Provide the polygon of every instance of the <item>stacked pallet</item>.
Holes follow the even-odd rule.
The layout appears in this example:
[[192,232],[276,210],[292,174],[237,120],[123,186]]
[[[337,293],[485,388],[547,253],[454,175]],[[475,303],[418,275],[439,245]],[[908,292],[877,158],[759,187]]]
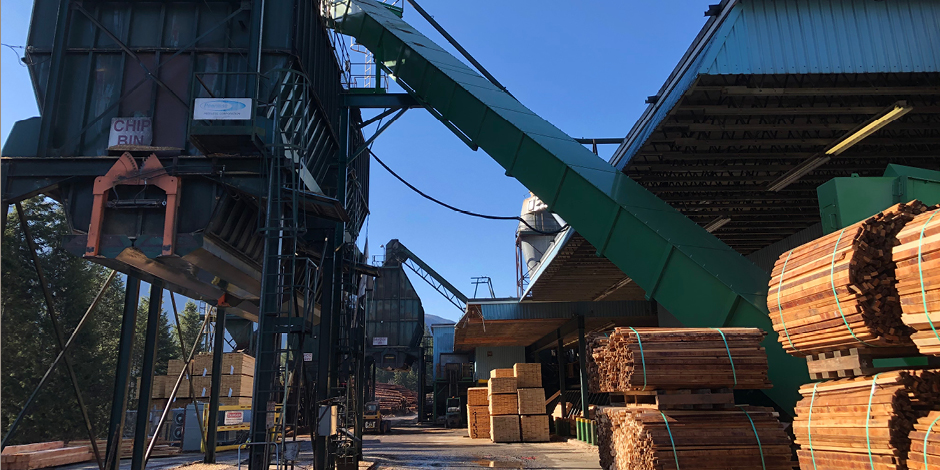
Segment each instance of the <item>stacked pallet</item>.
[[667,411],[619,407],[604,407],[599,412],[598,439],[601,468],[606,470],[723,469],[746,469],[791,470],[793,466],[789,438],[771,408],[749,407],[718,411]]
[[871,377],[860,377],[805,385],[799,390],[803,397],[797,404],[793,428],[797,443],[802,447],[798,454],[802,468],[831,469],[851,469],[894,470],[906,468],[911,444],[911,434],[917,422],[929,414],[930,410],[940,410],[940,371],[932,370],[884,372]]
[[918,215],[929,209],[917,200],[909,203],[896,205],[869,218],[782,254],[775,264],[769,284],[768,307],[774,330],[779,333],[779,341],[788,353],[799,356],[863,345],[878,347],[910,345],[912,329],[901,320],[901,307],[895,282],[895,265],[891,257],[899,232]]
[[712,388],[759,389],[772,387],[767,375],[767,357],[760,343],[766,334],[758,328],[617,328],[605,340],[595,339],[592,355],[594,373],[588,377],[592,390],[603,392],[627,392],[645,390],[666,390]]
[[468,431],[469,437],[475,439],[490,438],[490,421],[488,391],[488,387],[475,387],[467,389]]
[[940,355],[940,217],[935,217],[940,210],[935,209],[919,215],[907,224],[897,236],[899,244],[893,250],[893,258],[896,264],[897,289],[903,314],[901,318],[905,325],[915,330],[911,337],[921,353],[929,355]]
[[914,430],[910,433],[911,447],[909,453],[907,462],[909,470],[924,470],[940,468],[940,411],[932,411],[926,416],[917,421],[914,425]]

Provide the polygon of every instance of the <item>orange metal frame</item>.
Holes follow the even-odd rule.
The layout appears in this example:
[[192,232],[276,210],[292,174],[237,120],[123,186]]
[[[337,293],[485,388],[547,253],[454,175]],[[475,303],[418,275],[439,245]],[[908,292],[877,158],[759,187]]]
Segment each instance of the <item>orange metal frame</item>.
[[143,186],[152,185],[160,188],[165,191],[167,196],[162,249],[162,256],[168,256],[173,255],[176,235],[176,217],[179,203],[180,179],[169,175],[154,153],[145,159],[142,167],[138,167],[136,160],[126,151],[111,168],[106,175],[96,178],[93,191],[94,196],[91,220],[88,233],[85,257],[91,257],[98,256],[104,215],[108,199],[108,192],[118,185],[134,185]]

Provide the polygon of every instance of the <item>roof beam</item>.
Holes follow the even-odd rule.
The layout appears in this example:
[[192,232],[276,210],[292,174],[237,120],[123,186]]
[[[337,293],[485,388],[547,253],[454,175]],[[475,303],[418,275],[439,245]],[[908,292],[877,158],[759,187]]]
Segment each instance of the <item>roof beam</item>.
[[[868,115],[876,114],[884,110],[884,106],[852,106],[798,107],[733,107],[710,105],[682,104],[674,108],[674,112],[689,112],[708,115],[764,116],[789,115],[855,115],[859,114]],[[925,114],[933,114],[940,113],[940,106],[915,106],[910,113]]]
[[715,92],[716,91],[728,96],[863,96],[929,96],[940,95],[940,87],[856,87],[796,87],[760,88],[741,86],[695,86],[693,91]]

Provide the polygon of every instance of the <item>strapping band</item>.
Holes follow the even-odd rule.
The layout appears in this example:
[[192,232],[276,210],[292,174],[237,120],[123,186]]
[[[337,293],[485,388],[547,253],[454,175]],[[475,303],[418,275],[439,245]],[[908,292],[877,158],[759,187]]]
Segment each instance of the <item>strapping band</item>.
[[873,456],[872,454],[870,441],[869,426],[871,410],[871,406],[873,398],[874,393],[877,385],[877,379],[880,373],[873,375],[872,384],[870,393],[868,407],[866,413],[866,422],[865,426],[866,436],[867,448],[871,469],[874,470]]
[[812,444],[812,434],[811,430],[812,416],[813,406],[819,383],[818,382],[814,384],[809,411],[809,415],[807,428],[809,445],[809,449],[811,454],[811,458],[814,470],[817,470],[814,452]]
[[742,406],[738,405],[745,414],[748,419],[749,420],[757,442],[761,458],[762,466],[763,470],[766,470],[766,466],[762,449],[762,447],[756,427],[756,426],[753,420],[750,416],[747,410]]
[[924,465],[924,470],[929,470],[928,461],[928,456],[927,447],[930,434],[935,424],[940,420],[940,416],[936,417],[927,430],[923,445]]
[[788,253],[780,275],[780,279],[778,283],[777,296],[778,311],[783,328],[787,339],[790,345],[790,347],[796,351],[800,351],[793,343],[788,332],[785,321],[783,315],[783,311],[781,303],[781,291],[783,279],[786,270],[787,264],[789,259],[792,254],[793,250],[790,250]]
[[734,386],[736,386],[738,382],[737,382],[735,366],[734,365],[732,355],[724,333],[721,329],[717,328],[711,328],[719,332],[723,340],[729,360],[734,380]]
[[834,264],[839,244],[845,231],[845,228],[843,228],[837,240],[832,254],[830,268],[830,283],[831,287],[839,313],[842,318],[845,325],[853,338],[857,341],[868,346],[874,346],[861,340],[857,337],[846,319],[841,307],[834,282]]
[[930,222],[937,213],[937,211],[934,211],[924,224],[920,232],[920,235],[918,243],[918,267],[920,279],[921,294],[923,303],[924,312],[928,323],[938,341],[940,341],[940,335],[930,317],[930,313],[927,307],[927,303],[922,266],[922,241],[924,236],[925,230]]
[[677,470],[681,469],[680,468],[678,458],[673,437],[669,426],[668,421],[664,413],[660,411],[667,431],[669,435],[672,448],[675,460]]
[[647,387],[647,377],[645,364],[645,360],[642,343],[639,332],[632,327],[628,327],[636,334],[637,341],[640,349],[642,368],[643,366],[643,375],[644,381],[643,390],[645,391]]

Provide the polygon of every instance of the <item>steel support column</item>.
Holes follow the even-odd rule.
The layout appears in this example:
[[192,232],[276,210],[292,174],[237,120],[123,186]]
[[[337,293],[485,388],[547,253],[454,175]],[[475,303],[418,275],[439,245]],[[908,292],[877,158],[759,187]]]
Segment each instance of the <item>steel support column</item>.
[[422,345],[421,352],[421,356],[419,364],[418,379],[418,401],[417,405],[418,415],[418,423],[426,421],[425,414],[426,379],[426,368],[425,349]]
[[566,378],[563,337],[559,328],[556,332],[557,340],[556,353],[558,368],[558,379],[559,385],[561,410],[562,418],[567,418],[566,395]]
[[580,375],[580,387],[582,410],[582,418],[587,419],[589,406],[588,399],[588,387],[587,364],[587,352],[585,336],[585,321],[583,315],[578,315],[578,336]]
[[212,374],[211,378],[209,408],[208,412],[206,442],[204,458],[204,463],[215,463],[216,459],[216,453],[218,429],[218,424],[219,400],[221,389],[221,375],[222,362],[225,340],[225,318],[226,314],[224,308],[217,307],[216,311],[215,334],[212,365]]
[[60,0],[57,18],[52,40],[52,50],[47,81],[41,107],[41,118],[38,142],[37,155],[41,157],[47,156],[48,150],[52,145],[52,127],[55,120],[58,98],[64,65],[71,7],[71,0]]
[[130,373],[133,345],[137,322],[140,280],[128,274],[126,281],[124,306],[117,364],[115,378],[109,429],[107,439],[106,461],[105,470],[119,470],[121,446],[128,396],[127,392]]
[[131,466],[131,470],[143,470],[148,431],[150,426],[149,412],[154,374],[155,359],[158,346],[158,335],[162,310],[163,283],[159,279],[150,284],[149,306],[142,369],[141,367],[140,387],[138,394],[138,404]]
[[[318,354],[315,402],[312,411],[315,421],[314,429],[319,429],[320,408],[329,398],[329,373],[333,347],[330,340],[333,318],[333,283],[339,280],[334,280],[334,271],[333,267],[335,255],[333,237],[329,236],[326,242],[322,262],[323,275],[321,293],[321,314],[318,335]],[[317,434],[315,438],[314,448],[315,470],[323,470],[327,468],[328,437]]]

